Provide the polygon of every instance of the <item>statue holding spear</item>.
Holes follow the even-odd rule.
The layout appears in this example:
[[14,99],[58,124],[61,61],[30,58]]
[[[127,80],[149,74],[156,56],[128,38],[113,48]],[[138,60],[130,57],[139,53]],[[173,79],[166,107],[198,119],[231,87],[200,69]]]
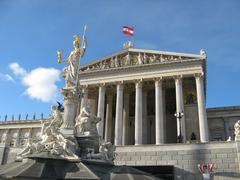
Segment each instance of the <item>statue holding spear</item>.
[[80,61],[81,59],[84,55],[86,48],[86,39],[85,35],[87,27],[85,24],[84,29],[83,35],[82,38],[82,42],[79,35],[76,35],[75,34],[73,43],[74,49],[66,60],[63,60],[62,57],[63,51],[59,51],[57,52],[58,56],[58,63],[60,63],[64,62],[68,63],[68,66],[64,68],[63,72],[63,76],[66,81],[66,88],[73,87],[77,87],[79,78],[78,76],[80,65]]
[[79,100],[78,100],[80,92],[79,91],[79,77],[80,61],[81,59],[84,55],[86,48],[86,40],[85,35],[87,27],[85,24],[82,39],[81,39],[79,35],[75,35],[74,38],[73,44],[74,48],[71,52],[68,58],[64,61],[62,57],[63,51],[59,51],[57,52],[58,56],[58,63],[66,62],[67,64],[62,73],[66,83],[65,87],[61,91],[64,97],[64,109],[63,122],[60,128],[61,133],[63,133],[66,137],[70,136],[72,137],[74,133],[75,123],[75,118],[77,114],[77,111]]

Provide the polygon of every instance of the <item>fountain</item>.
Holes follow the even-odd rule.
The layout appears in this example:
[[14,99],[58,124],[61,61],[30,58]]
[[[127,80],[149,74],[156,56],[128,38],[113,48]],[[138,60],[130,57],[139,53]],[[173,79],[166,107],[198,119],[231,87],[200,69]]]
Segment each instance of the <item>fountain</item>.
[[[52,106],[52,113],[48,121],[42,123],[41,134],[40,138],[36,139],[29,139],[26,146],[17,156],[15,162],[0,166],[0,178],[3,179],[89,179],[93,180],[102,179],[159,179],[149,174],[131,167],[123,166],[114,166],[115,150],[115,146],[108,142],[104,142],[99,135],[96,125],[102,120],[91,113],[87,105],[83,106],[78,116],[77,115],[78,102],[79,102],[84,93],[79,91],[79,74],[80,60],[86,49],[85,35],[86,29],[85,25],[81,44],[80,38],[78,35],[74,36],[74,42],[73,40],[74,49],[65,61],[69,64],[63,71],[63,76],[66,81],[66,86],[61,90],[64,97],[64,105],[58,104],[58,106]],[[62,58],[62,51],[58,51],[58,62],[60,63],[64,61]]]

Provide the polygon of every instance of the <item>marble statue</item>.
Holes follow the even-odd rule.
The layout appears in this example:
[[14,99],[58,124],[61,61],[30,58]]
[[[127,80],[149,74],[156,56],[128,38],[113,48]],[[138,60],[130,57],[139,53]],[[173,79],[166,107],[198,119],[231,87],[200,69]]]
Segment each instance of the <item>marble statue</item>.
[[200,51],[200,55],[206,56],[206,54],[205,50],[201,49]]
[[130,65],[131,63],[130,56],[129,52],[125,57],[125,65]]
[[[58,63],[60,63],[63,61],[68,63],[68,65],[63,71],[63,77],[65,78],[66,82],[66,87],[72,87],[76,85],[77,83],[77,79],[80,62],[79,63],[80,58],[84,55],[86,48],[86,43],[85,36],[83,36],[83,42],[81,45],[81,40],[79,35],[75,35],[74,38],[73,44],[74,50],[72,51],[71,52],[69,56],[65,61],[62,57],[63,51],[59,51],[57,52],[58,58]],[[85,30],[87,29],[84,29],[84,33],[85,35]]]
[[77,132],[82,135],[98,135],[98,131],[97,130],[96,125],[101,119],[92,114],[87,106],[86,106],[82,108],[80,113],[78,117],[76,118],[76,122],[75,127],[77,128]]
[[59,131],[58,130],[62,124],[63,122],[62,112],[59,108],[59,105],[58,107],[54,106],[52,108],[52,113],[50,117],[49,116],[49,121],[44,122],[43,120],[42,123],[41,134],[43,135],[46,128],[47,127],[51,127],[53,130],[53,132]]
[[113,59],[114,67],[119,67],[120,65],[119,64],[118,57],[116,55]]
[[240,141],[240,120],[239,120],[235,123],[234,127],[235,131],[234,134],[235,132],[235,141]]
[[4,133],[3,134],[1,140],[2,145],[3,144],[6,143],[8,136],[7,137],[7,132],[6,132]]
[[33,154],[37,155],[39,153],[43,152],[47,152],[53,155],[68,159],[79,159],[77,155],[75,154],[74,153],[74,149],[75,143],[65,138],[63,134],[59,131],[59,129],[63,121],[62,120],[62,112],[59,107],[53,106],[52,109],[52,114],[49,121],[47,122],[42,123],[42,126],[40,138],[41,139],[34,143],[33,139],[29,138],[28,142],[25,148],[18,154],[17,155],[17,159],[21,159]]
[[138,59],[138,64],[143,64],[143,58],[141,54],[140,52],[137,59]]
[[115,153],[114,152],[116,148],[115,146],[110,143],[112,142],[103,142],[102,144],[101,142],[99,149],[99,153],[97,153],[91,152],[87,154],[87,159],[94,159],[106,161],[111,162],[113,161],[115,157]]

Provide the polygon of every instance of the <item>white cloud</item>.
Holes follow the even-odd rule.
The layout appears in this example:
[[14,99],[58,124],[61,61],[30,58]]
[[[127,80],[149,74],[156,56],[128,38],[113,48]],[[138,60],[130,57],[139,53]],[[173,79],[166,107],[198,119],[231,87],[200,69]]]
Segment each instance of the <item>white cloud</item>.
[[25,76],[27,73],[25,69],[21,67],[18,63],[14,62],[15,63],[11,63],[9,66],[9,67],[13,72],[16,76]]
[[13,77],[8,74],[4,74],[0,73],[0,79],[2,79],[6,81],[12,81],[13,83],[14,79],[12,78]]
[[27,88],[24,93],[26,95],[33,99],[36,99],[45,102],[52,102],[56,100],[58,93],[58,88],[55,83],[60,80],[59,75],[60,77],[60,71],[54,68],[45,68],[41,67],[34,69],[30,72],[28,72],[17,63],[11,63],[9,67],[13,72],[16,76],[20,76],[23,86],[24,84]]

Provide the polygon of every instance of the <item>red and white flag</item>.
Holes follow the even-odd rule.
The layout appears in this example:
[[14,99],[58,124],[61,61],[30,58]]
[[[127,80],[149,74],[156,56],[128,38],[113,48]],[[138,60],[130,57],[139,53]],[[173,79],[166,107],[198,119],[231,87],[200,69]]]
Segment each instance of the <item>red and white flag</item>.
[[123,26],[123,33],[127,35],[133,36],[134,34],[134,28],[125,26]]

